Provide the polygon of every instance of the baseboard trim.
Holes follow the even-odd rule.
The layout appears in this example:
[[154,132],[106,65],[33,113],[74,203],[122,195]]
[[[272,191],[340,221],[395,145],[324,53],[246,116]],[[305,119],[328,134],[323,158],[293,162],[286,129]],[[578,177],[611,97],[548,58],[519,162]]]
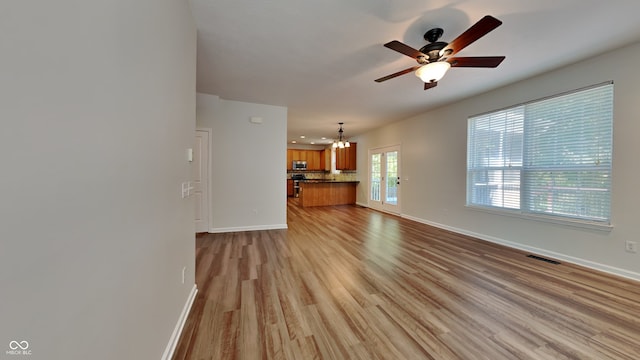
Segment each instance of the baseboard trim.
[[250,231],[265,230],[269,230],[288,229],[287,224],[273,224],[269,225],[264,225],[246,226],[236,227],[214,228],[210,228],[209,233],[218,233],[235,232]]
[[477,239],[494,243],[512,248],[537,254],[553,258],[603,272],[633,280],[640,281],[640,273],[634,272],[576,257],[543,249],[514,242],[503,239],[469,231],[462,229],[438,223],[433,222],[407,215],[402,215],[403,218],[457,233],[473,237]]
[[194,285],[184,306],[181,314],[176,325],[161,359],[164,360],[170,360],[172,358],[183,329],[198,291],[196,283]]

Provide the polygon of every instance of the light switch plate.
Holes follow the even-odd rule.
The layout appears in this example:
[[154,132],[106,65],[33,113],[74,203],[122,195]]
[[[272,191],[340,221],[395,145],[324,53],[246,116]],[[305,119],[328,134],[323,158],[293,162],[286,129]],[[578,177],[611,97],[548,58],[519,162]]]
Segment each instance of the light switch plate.
[[182,198],[186,198],[189,194],[189,183],[187,182],[183,182],[181,185],[181,194]]

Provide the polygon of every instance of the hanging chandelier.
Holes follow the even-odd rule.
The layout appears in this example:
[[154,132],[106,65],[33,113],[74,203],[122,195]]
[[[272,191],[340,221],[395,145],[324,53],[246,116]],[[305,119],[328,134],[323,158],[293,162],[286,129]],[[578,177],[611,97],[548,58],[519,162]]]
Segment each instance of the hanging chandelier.
[[342,127],[344,123],[343,122],[339,122],[339,128],[338,133],[339,137],[337,143],[335,140],[333,143],[333,148],[346,148],[350,147],[350,145],[349,141],[343,139],[343,132],[344,132]]

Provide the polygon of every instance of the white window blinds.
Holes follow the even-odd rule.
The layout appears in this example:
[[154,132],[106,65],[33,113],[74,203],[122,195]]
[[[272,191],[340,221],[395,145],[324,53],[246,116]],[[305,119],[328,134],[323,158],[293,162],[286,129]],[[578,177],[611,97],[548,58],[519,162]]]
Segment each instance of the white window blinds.
[[468,203],[485,206],[514,209],[520,209],[520,176],[522,165],[522,140],[524,107],[520,106],[475,117],[470,120],[468,138],[468,182],[470,186],[467,193]]
[[467,205],[518,210],[524,213],[564,217],[597,222],[609,222],[610,212],[612,149],[613,97],[613,84],[606,84],[477,116],[471,117],[468,124]]

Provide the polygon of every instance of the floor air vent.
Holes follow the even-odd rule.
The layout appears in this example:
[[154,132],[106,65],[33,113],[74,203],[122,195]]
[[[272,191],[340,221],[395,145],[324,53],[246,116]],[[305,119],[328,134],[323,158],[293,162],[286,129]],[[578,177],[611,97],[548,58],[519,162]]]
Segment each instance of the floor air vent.
[[527,255],[527,257],[542,261],[553,264],[557,265],[561,263],[560,262],[553,260],[541,257],[534,255]]

